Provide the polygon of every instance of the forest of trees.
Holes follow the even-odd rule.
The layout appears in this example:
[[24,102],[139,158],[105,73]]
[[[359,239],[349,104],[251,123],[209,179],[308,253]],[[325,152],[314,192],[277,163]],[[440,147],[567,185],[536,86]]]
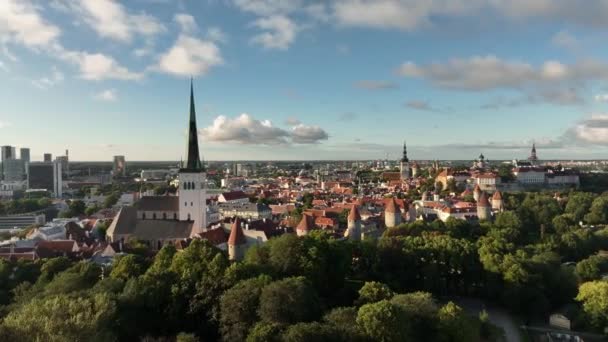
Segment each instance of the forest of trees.
[[[387,230],[380,239],[358,242],[334,239],[321,230],[304,237],[288,234],[269,240],[265,245],[248,249],[244,261],[230,264],[224,253],[204,240],[195,240],[181,252],[168,245],[151,258],[144,248],[117,258],[111,270],[86,262],[74,262],[64,258],[35,261],[0,262],[0,340],[39,341],[131,341],[144,339],[148,341],[410,341],[467,341],[490,340],[497,332],[484,315],[472,317],[450,300],[456,296],[473,297],[505,307],[525,321],[542,318],[568,304],[577,304],[580,310],[574,319],[578,329],[600,332],[608,325],[608,282],[600,277],[608,271],[607,259],[596,252],[608,249],[608,229],[602,227],[608,220],[608,195],[573,192],[558,200],[551,194],[533,193],[504,196],[508,211],[498,214],[493,222],[470,223],[457,220],[409,223]],[[595,226],[580,226],[579,220]]]

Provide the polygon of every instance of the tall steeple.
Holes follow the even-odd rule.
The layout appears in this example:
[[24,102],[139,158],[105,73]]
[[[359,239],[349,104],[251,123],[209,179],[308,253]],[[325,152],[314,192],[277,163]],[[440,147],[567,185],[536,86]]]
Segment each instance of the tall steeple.
[[529,161],[534,162],[538,161],[538,158],[536,152],[535,144],[533,141],[533,145],[532,147],[530,156],[528,158]]
[[198,143],[198,134],[196,120],[196,116],[194,100],[193,89],[193,82],[191,78],[190,108],[189,119],[188,141],[187,152],[187,161],[184,167],[185,171],[191,171],[197,172],[204,171],[200,158]]
[[406,143],[404,140],[403,149],[403,155],[401,161],[404,162],[409,162],[409,160],[407,156],[407,152]]

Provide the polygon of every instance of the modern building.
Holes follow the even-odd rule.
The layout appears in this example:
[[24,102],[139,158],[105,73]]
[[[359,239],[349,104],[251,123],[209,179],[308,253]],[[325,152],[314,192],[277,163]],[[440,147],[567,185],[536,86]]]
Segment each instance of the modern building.
[[0,230],[6,229],[4,230],[24,228],[33,225],[41,225],[45,224],[45,214],[23,214],[21,215],[0,216]]
[[28,187],[30,189],[43,189],[54,193],[55,197],[62,197],[63,180],[62,175],[61,163],[56,161],[57,162],[35,162],[29,163],[27,175]]
[[2,172],[3,180],[7,182],[17,182],[25,180],[25,162],[21,159],[5,159],[2,164]]
[[125,156],[119,155],[118,156],[114,156],[113,161],[113,176],[116,177],[126,177],[126,165]]
[[45,162],[52,162],[52,154],[50,153],[44,153],[43,160]]
[[29,163],[31,161],[30,156],[30,149],[28,148],[20,148],[20,159],[24,161],[25,163]]
[[6,145],[8,146],[4,146],[0,147],[1,153],[1,160],[3,161],[9,159],[16,159],[16,150],[14,146],[12,146]]

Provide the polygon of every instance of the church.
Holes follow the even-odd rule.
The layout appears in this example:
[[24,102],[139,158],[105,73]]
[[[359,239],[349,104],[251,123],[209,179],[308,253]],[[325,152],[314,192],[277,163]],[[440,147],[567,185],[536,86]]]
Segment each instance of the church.
[[144,196],[134,207],[123,207],[117,215],[108,229],[106,234],[110,242],[123,241],[133,238],[146,242],[152,249],[160,249],[163,245],[177,242],[192,237],[205,231],[207,226],[206,217],[206,173],[200,158],[193,88],[191,80],[187,145],[187,160],[181,167],[178,174],[179,189],[177,196]]

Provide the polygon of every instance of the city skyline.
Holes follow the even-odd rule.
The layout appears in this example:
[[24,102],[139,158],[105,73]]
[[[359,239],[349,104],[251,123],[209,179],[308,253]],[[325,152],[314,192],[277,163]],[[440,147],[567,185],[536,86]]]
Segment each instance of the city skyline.
[[403,140],[407,140],[411,160],[453,159],[470,161],[482,153],[490,160],[527,158],[534,141],[541,159],[603,159],[608,151],[608,117],[606,113],[608,68],[600,43],[605,36],[607,6],[602,1],[589,1],[584,8],[558,0],[533,5],[523,1],[504,3],[481,0],[460,2],[447,6],[440,1],[260,1],[244,0],[203,2],[143,0],[129,2],[101,1],[7,1],[0,5],[0,76],[7,85],[0,90],[0,144],[31,148],[31,160],[41,160],[43,152],[61,156],[67,148],[73,161],[103,161],[122,154],[129,160],[178,160],[185,157],[183,121],[187,118],[189,77],[193,78],[202,159],[208,160],[341,160],[399,159]]

